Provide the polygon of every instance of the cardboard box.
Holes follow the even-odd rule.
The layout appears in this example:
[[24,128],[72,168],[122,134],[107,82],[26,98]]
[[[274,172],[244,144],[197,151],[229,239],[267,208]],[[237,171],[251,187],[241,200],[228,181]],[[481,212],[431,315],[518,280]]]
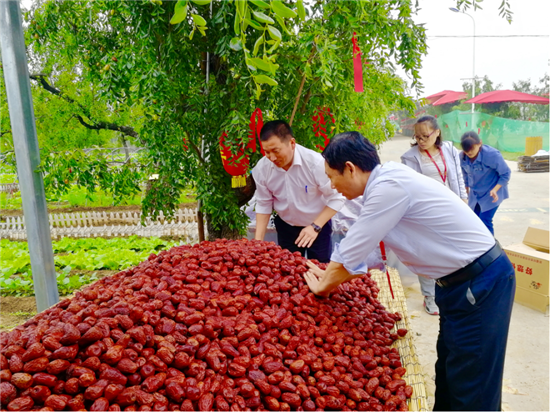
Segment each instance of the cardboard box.
[[549,253],[549,231],[535,228],[529,227],[524,237],[523,243],[528,246],[538,251]]
[[515,297],[515,301],[529,307],[544,313],[548,311],[550,288],[550,280],[548,244],[549,235],[548,231],[529,227],[524,238],[523,243],[509,246],[504,249],[515,269],[517,287]]

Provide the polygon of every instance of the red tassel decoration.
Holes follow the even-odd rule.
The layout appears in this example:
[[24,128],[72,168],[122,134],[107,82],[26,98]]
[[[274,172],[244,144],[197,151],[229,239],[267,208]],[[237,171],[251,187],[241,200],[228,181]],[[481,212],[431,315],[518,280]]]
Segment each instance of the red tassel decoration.
[[357,42],[356,33],[354,32],[352,37],[353,49],[354,78],[355,88],[355,92],[364,92],[363,83],[362,63],[361,58],[361,51],[359,47]]

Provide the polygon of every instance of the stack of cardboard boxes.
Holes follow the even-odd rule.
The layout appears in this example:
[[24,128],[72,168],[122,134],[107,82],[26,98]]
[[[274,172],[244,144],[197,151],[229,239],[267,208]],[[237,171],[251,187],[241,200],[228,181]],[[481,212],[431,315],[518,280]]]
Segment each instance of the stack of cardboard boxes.
[[550,277],[549,272],[549,231],[535,228],[529,227],[524,237],[523,243],[509,246],[504,248],[515,269],[517,286],[516,290],[515,301],[521,304],[544,313],[548,314]]

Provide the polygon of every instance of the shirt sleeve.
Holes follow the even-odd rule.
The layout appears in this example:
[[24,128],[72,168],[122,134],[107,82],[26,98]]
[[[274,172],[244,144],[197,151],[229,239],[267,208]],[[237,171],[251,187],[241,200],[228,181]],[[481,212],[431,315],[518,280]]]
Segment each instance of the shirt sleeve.
[[352,275],[366,273],[368,269],[367,261],[369,256],[377,247],[386,234],[398,224],[408,210],[410,203],[409,194],[398,182],[391,180],[384,180],[379,182],[370,191],[357,220],[350,229],[344,239],[335,249],[331,257],[332,261],[343,264],[344,268]]
[[318,186],[322,194],[324,199],[327,206],[334,210],[338,212],[342,209],[344,205],[346,200],[344,196],[339,193],[334,189],[332,189],[330,180],[325,172],[324,165],[324,159],[323,162],[316,163],[314,167],[314,171]]
[[262,168],[257,165],[252,171],[252,175],[254,179],[256,185],[256,189],[255,193],[256,201],[255,212],[262,214],[271,214],[273,209],[273,196],[267,187],[264,174]]

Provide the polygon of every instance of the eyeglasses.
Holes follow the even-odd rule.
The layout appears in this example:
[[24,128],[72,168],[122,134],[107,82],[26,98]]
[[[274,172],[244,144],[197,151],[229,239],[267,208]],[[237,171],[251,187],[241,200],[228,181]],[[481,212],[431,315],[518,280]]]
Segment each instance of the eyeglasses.
[[422,141],[426,141],[439,129],[435,129],[427,136],[418,136],[414,135],[412,136],[417,142]]

